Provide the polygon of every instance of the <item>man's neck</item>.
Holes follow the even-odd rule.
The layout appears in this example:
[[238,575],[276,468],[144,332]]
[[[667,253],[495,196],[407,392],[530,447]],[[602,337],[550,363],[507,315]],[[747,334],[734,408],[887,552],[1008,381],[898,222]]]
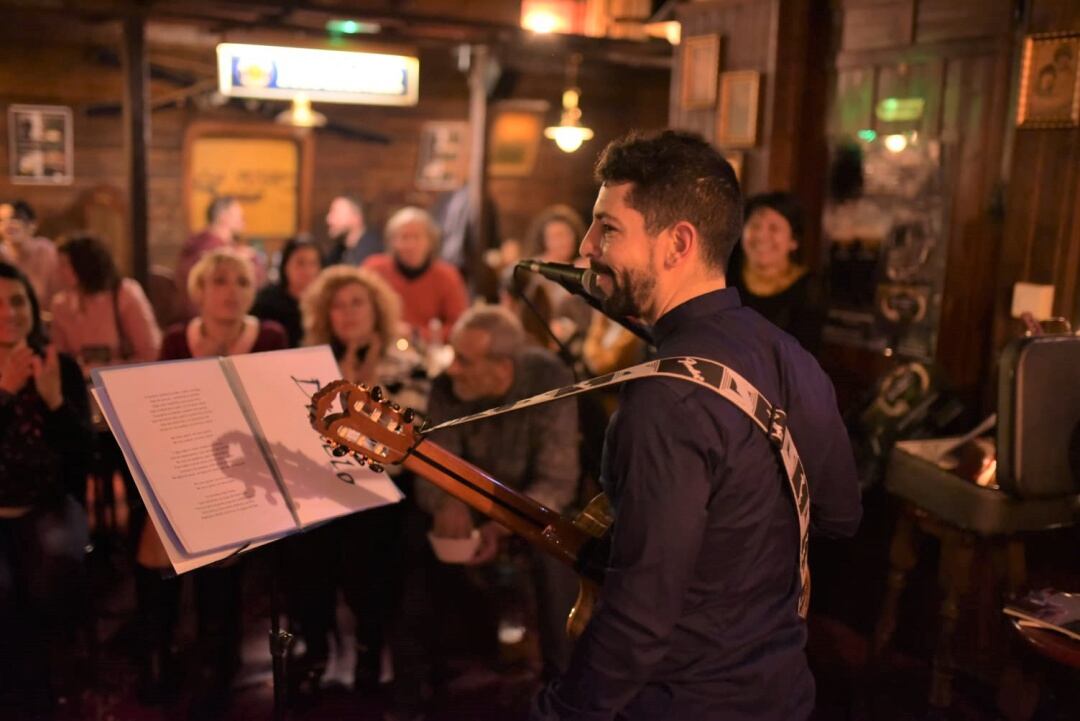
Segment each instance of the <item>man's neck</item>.
[[669,283],[669,290],[660,297],[656,306],[654,317],[643,319],[651,324],[655,324],[657,320],[684,303],[701,296],[727,287],[726,281],[723,274],[702,273],[692,277],[680,279],[676,282]]
[[208,232],[218,238],[230,243],[234,242],[236,240],[232,231],[227,226],[216,224],[208,227]]

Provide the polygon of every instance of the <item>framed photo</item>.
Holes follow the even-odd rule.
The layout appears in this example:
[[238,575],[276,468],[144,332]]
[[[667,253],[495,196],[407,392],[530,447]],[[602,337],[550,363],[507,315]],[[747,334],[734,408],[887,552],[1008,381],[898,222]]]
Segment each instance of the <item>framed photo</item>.
[[519,101],[510,101],[497,105],[495,119],[491,126],[487,170],[490,177],[525,177],[532,173],[538,155],[543,123],[543,113],[548,107],[546,103],[542,105]]
[[267,250],[274,250],[287,238],[306,229],[313,174],[314,153],[313,135],[288,126],[206,121],[193,123],[186,129],[183,149],[184,179],[183,194],[188,231],[197,232],[206,225],[206,209],[213,198],[225,195],[237,196],[244,210],[246,239],[263,241]]
[[57,185],[73,183],[73,141],[71,108],[61,106],[27,105],[15,104],[8,107],[10,174],[11,182],[15,184],[34,184]]
[[1053,127],[1067,127],[1080,125],[1080,74],[1077,67],[1080,62],[1080,33],[1046,33],[1027,36],[1025,43],[1022,67],[1017,120],[1018,126],[1022,128]]
[[720,102],[716,140],[717,144],[722,147],[753,147],[756,143],[758,120],[758,104],[760,84],[760,73],[756,71],[731,71],[720,74]]
[[720,36],[713,34],[685,38],[682,42],[680,96],[682,109],[699,109],[712,107],[716,104],[717,85],[720,57]]
[[415,182],[418,189],[432,191],[443,191],[454,190],[464,185],[467,172],[469,129],[468,121],[429,121],[421,125],[418,163]]

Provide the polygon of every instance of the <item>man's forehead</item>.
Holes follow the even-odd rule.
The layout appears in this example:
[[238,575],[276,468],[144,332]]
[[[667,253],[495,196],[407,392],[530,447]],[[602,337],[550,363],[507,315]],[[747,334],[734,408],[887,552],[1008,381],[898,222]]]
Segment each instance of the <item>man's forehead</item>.
[[451,343],[455,351],[471,357],[481,357],[486,355],[491,345],[491,334],[484,329],[472,327],[466,327],[455,330],[451,336]]
[[615,183],[604,183],[600,189],[593,210],[593,217],[610,217],[617,214],[622,214],[634,210],[627,202],[627,198],[633,188],[633,183],[629,182]]

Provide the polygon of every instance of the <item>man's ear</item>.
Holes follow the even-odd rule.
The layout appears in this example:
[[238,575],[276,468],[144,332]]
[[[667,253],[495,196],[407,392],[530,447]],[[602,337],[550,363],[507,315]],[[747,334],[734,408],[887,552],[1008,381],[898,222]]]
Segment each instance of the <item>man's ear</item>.
[[672,268],[684,262],[692,253],[697,251],[697,246],[700,242],[700,238],[695,227],[691,223],[684,221],[678,221],[669,232],[669,241],[664,260],[667,267]]

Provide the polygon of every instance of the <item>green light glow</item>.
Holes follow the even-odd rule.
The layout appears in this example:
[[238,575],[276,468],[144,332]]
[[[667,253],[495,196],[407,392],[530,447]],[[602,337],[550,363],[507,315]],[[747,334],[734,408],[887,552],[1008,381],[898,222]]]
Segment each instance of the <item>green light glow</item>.
[[380,26],[375,23],[362,22],[350,19],[331,19],[326,24],[326,29],[332,35],[376,34],[381,30]]
[[857,132],[857,136],[859,139],[869,143],[874,141],[877,137],[877,133],[871,129],[865,129]]

